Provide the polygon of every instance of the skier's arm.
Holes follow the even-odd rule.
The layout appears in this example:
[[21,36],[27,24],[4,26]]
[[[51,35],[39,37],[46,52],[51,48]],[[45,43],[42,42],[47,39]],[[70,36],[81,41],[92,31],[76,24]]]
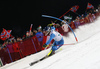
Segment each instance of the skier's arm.
[[50,43],[55,36],[56,35],[52,33],[50,36],[50,38],[46,43],[46,45],[50,44]]

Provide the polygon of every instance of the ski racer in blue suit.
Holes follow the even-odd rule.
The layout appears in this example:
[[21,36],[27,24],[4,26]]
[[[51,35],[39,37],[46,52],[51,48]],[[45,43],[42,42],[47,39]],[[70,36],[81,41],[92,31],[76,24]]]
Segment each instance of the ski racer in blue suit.
[[62,36],[59,32],[55,31],[55,27],[49,27],[47,31],[49,31],[50,35],[50,37],[48,41],[43,45],[43,47],[47,47],[50,43],[52,40],[53,38],[54,40],[54,44],[53,42],[52,49],[51,48],[53,54],[57,49],[58,49],[64,44],[64,40]]

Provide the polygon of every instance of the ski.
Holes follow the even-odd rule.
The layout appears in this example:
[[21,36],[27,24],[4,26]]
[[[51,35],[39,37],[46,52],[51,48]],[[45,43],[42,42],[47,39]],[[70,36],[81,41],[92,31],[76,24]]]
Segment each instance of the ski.
[[40,61],[36,61],[29,64],[31,66]]
[[31,66],[45,59],[46,58],[48,57],[44,57],[42,58],[41,59],[34,62],[31,62],[29,65]]
[[42,58],[41,59],[34,62],[31,62],[29,65],[31,66],[45,59],[47,59],[47,58],[52,56],[53,55],[55,54],[53,54],[51,55],[50,53],[52,52],[48,53],[50,54],[46,56]]
[[[29,65],[31,66],[47,58],[50,57],[55,54],[55,52],[51,50],[50,51],[45,57],[44,57],[39,60],[35,61],[36,62],[31,62]],[[61,51],[62,49],[63,48],[59,48],[58,51]],[[57,52],[56,51],[56,53],[57,53]]]

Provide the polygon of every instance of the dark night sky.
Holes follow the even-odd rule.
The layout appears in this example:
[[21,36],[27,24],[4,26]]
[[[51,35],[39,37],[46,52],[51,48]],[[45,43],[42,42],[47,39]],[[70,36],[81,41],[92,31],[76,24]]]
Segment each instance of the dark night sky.
[[[30,26],[30,24],[33,24],[33,28],[35,29],[40,25],[44,26],[43,27],[47,25],[52,19],[46,18],[42,18],[41,15],[44,14],[53,16],[58,17],[59,17],[67,11],[73,6],[75,5],[79,5],[80,8],[78,9],[77,13],[80,14],[85,13],[85,12],[87,5],[88,2],[92,4],[96,9],[97,7],[100,3],[100,0],[38,0],[28,1],[20,0],[22,1],[17,1],[13,0],[15,1],[0,1],[0,33],[2,30],[2,28],[9,29],[13,30],[12,31],[12,34],[15,36],[20,36],[24,35],[27,30],[29,30]],[[77,15],[72,12],[70,12],[66,15],[70,14],[72,16],[76,17]]]

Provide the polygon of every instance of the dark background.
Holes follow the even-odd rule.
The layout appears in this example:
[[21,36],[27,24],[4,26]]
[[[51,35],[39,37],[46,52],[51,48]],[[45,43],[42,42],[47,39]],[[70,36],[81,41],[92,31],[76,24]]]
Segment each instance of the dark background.
[[[11,32],[12,35],[22,37],[26,32],[27,31],[29,30],[31,24],[33,24],[33,29],[35,29],[40,25],[44,27],[45,26],[49,23],[51,23],[51,20],[55,21],[53,19],[45,18],[41,17],[42,14],[50,15],[52,16],[59,17],[67,11],[73,6],[75,5],[79,5],[80,8],[78,9],[77,13],[80,14],[85,13],[87,5],[88,2],[92,4],[96,9],[97,7],[100,3],[100,0],[41,0],[25,1],[23,0],[19,1],[15,0],[17,1],[13,0],[15,1],[0,1],[0,32],[2,32],[2,28],[4,28],[8,30],[8,29],[12,30],[12,34]],[[70,12],[65,15],[69,15],[70,14],[74,18],[78,15],[72,12]]]

